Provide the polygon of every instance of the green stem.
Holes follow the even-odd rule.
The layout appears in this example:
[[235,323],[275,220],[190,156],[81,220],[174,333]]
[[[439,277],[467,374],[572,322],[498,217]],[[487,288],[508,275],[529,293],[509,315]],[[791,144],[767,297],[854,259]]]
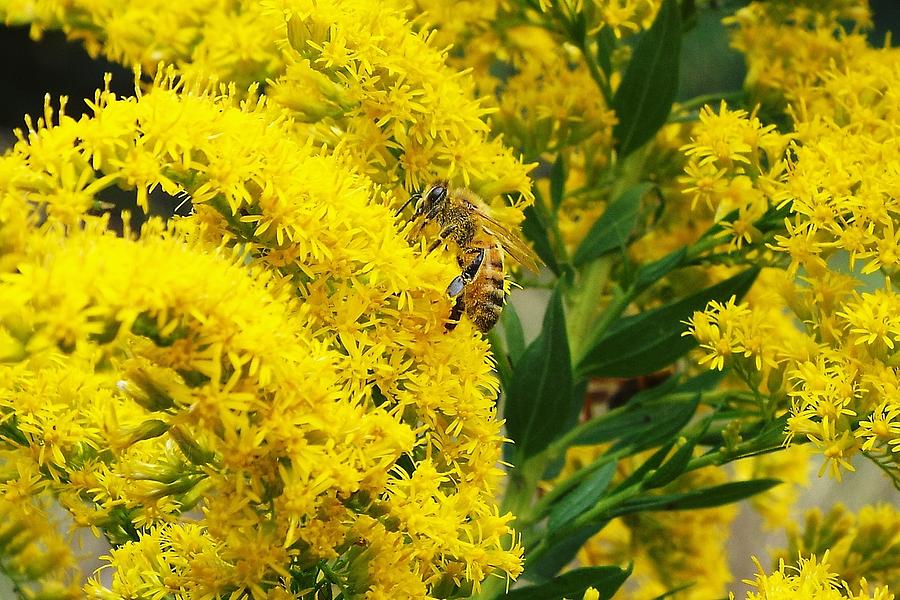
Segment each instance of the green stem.
[[603,95],[606,106],[611,108],[613,101],[613,95],[610,83],[605,73],[600,69],[595,60],[593,54],[587,47],[587,39],[574,42],[581,52],[587,65],[589,72]]

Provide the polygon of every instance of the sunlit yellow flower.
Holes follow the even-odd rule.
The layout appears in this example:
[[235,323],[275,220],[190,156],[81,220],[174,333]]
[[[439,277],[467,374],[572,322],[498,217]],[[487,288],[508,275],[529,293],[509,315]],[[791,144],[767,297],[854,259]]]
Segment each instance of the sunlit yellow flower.
[[[0,193],[3,202],[28,214],[30,202],[44,206],[47,219],[33,213],[27,235],[9,249],[17,257],[0,281],[0,326],[14,359],[0,370],[0,408],[8,427],[2,438],[18,469],[3,490],[9,498],[51,490],[79,525],[103,531],[117,546],[109,558],[111,584],[92,578],[85,590],[94,598],[196,593],[198,597],[258,597],[291,587],[292,577],[325,578],[333,585],[387,597],[422,597],[442,581],[441,573],[456,572],[449,589],[476,589],[489,574],[518,575],[522,549],[514,544],[509,515],[500,514],[494,500],[502,438],[494,401],[498,387],[486,341],[465,321],[450,334],[443,328],[452,302],[444,290],[458,271],[454,258],[437,253],[424,257],[408,244],[372,181],[356,172],[352,161],[324,152],[297,137],[294,124],[260,97],[247,101],[218,88],[161,70],[152,89],[135,98],[120,99],[103,90],[93,102],[94,118],[36,124],[0,164],[11,173]],[[196,213],[167,225],[153,221],[119,238],[106,230],[106,219],[87,214],[109,184],[138,196],[156,186],[187,193]],[[58,193],[65,172],[78,173],[79,202]],[[51,145],[73,149],[54,156]]]
[[805,558],[801,557],[798,566],[786,566],[782,560],[777,570],[770,574],[766,573],[759,561],[753,558],[758,570],[755,580],[746,582],[757,591],[749,591],[746,596],[746,600],[837,600],[845,598],[856,600],[893,600],[894,596],[887,586],[875,587],[871,591],[865,579],[860,580],[857,594],[832,571],[829,562],[829,555],[827,550],[819,563],[815,555]]
[[818,509],[808,510],[803,522],[789,526],[787,547],[775,553],[775,558],[791,565],[798,557],[828,553],[829,569],[851,587],[861,586],[866,579],[877,586],[884,586],[884,590],[897,590],[900,582],[900,513],[895,506],[888,503],[880,503],[876,505],[866,505],[855,514],[838,504],[825,513]]

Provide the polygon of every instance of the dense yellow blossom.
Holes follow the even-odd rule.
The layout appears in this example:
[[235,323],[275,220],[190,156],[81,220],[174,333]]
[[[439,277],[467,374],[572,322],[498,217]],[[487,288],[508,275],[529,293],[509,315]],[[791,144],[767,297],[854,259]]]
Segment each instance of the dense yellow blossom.
[[0,14],[8,24],[31,24],[33,36],[47,29],[63,29],[70,38],[81,40],[92,55],[102,54],[125,65],[139,64],[150,71],[160,62],[179,65],[183,71],[219,75],[223,80],[237,82],[242,89],[255,82],[262,82],[276,74],[282,65],[273,30],[279,25],[277,13],[261,11],[259,2],[231,2],[219,0],[194,0],[173,4],[165,1],[123,2],[116,0],[78,0],[74,2],[51,0],[16,0],[0,6]]
[[627,34],[633,33],[649,26],[655,16],[660,4],[660,0],[565,0],[561,2],[553,2],[549,0],[539,0],[539,4],[542,10],[569,13],[584,12],[590,16],[589,20],[593,32],[605,27],[610,29],[617,38]]
[[842,68],[847,51],[854,52],[864,49],[867,43],[865,37],[857,31],[851,32],[844,31],[839,24],[841,20],[867,26],[871,19],[867,0],[778,0],[770,2],[752,2],[724,21],[736,27],[731,44],[745,55],[748,65],[745,85],[761,100],[782,105],[785,98],[793,100],[817,80],[822,72],[834,68]]
[[[430,39],[428,31],[416,32],[405,15],[403,2],[374,3],[358,0],[324,3],[305,0],[220,2],[211,0],[187,0],[172,11],[160,4],[117,1],[63,2],[56,0],[35,0],[0,6],[0,16],[10,23],[31,22],[33,29],[63,28],[71,38],[84,39],[88,48],[130,66],[135,63],[152,72],[160,61],[176,65],[186,76],[214,76],[243,90],[252,83],[265,84],[271,102],[292,111],[298,135],[333,153],[351,157],[357,169],[401,198],[406,190],[419,190],[439,176],[467,184],[490,201],[503,192],[515,192],[530,200],[528,170],[498,138],[490,135],[484,119],[489,110],[473,95],[470,77],[445,65],[446,51]],[[518,211],[500,212],[502,218],[516,221]],[[153,23],[148,30],[139,23]]]
[[[112,588],[93,578],[86,589],[92,597],[113,598],[193,590],[194,597],[263,597],[317,575],[367,598],[427,597],[437,589],[470,589],[496,570],[515,576],[521,569],[518,548],[510,549],[510,516],[499,515],[494,502],[501,436],[493,402],[498,388],[485,342],[466,321],[450,335],[443,328],[451,303],[444,290],[457,271],[450,257],[418,254],[406,241],[374,184],[345,161],[295,137],[293,123],[256,96],[244,101],[225,89],[181,80],[161,72],[151,90],[136,98],[118,98],[104,90],[92,101],[93,117],[76,120],[61,114],[53,126],[50,110],[0,163],[0,183],[6,270],[0,286],[4,384],[0,396],[6,427],[3,440],[13,462],[51,488],[79,526],[101,527],[119,546],[111,552]],[[168,227],[151,223],[121,239],[104,230],[106,221],[88,214],[112,185],[136,194],[141,204],[155,187],[190,196],[196,213]],[[29,204],[43,206],[43,224]]]
[[837,505],[824,514],[817,508],[808,511],[802,528],[793,522],[788,529],[788,546],[775,554],[775,558],[788,562],[798,555],[821,554],[828,550],[830,569],[851,586],[858,586],[864,578],[877,585],[884,585],[890,590],[900,589],[900,512],[896,507],[886,503],[865,506],[855,515],[841,505]]
[[[897,103],[893,82],[900,81],[896,50],[867,48],[861,35],[833,32],[826,27],[806,27],[811,20],[829,19],[837,29],[837,17],[868,18],[863,5],[833,3],[819,12],[753,3],[735,19],[737,40],[754,61],[780,54],[759,32],[766,31],[805,51],[821,52],[818,43],[802,36],[807,29],[834,41],[835,59],[804,72],[789,66],[792,78],[765,77],[765,82],[786,100],[793,130],[782,134],[761,126],[753,115],[721,108],[718,117],[707,111],[703,127],[685,151],[692,157],[683,180],[698,198],[713,203],[720,218],[729,215],[724,226],[732,245],[757,242],[780,254],[768,259],[785,264],[787,276],[798,276],[798,282],[782,281],[772,290],[781,297],[780,309],[755,305],[752,300],[743,305],[712,305],[706,315],[695,315],[692,329],[706,351],[705,361],[717,368],[734,363],[732,357],[755,359],[756,380],[747,383],[769,382],[773,373],[786,383],[791,415],[787,432],[810,439],[828,460],[824,468],[837,477],[842,470],[853,470],[852,457],[862,449],[890,471],[897,471],[896,453],[897,377],[894,348],[898,333],[896,297],[891,279],[900,260],[894,191],[897,185],[896,140]],[[766,211],[777,207],[787,211],[786,233],[763,239],[750,225]],[[774,313],[788,311],[800,331],[785,338],[784,319]],[[738,194],[722,193],[744,178]],[[763,156],[765,169],[751,168]],[[748,341],[755,339],[763,342],[756,351]],[[799,33],[795,36],[776,31],[780,27]],[[748,23],[751,13],[763,19]],[[768,135],[773,143],[759,143]]]
[[4,452],[0,464],[0,497],[0,514],[2,521],[0,528],[0,571],[23,598],[44,598],[58,600],[75,600],[81,597],[79,586],[81,575],[76,565],[76,556],[71,544],[60,530],[62,520],[54,515],[52,499],[33,462],[15,457],[14,453]]
[[887,586],[871,588],[863,578],[857,587],[852,588],[831,570],[828,551],[819,562],[814,554],[808,558],[800,558],[799,566],[786,566],[782,560],[776,571],[769,575],[755,559],[758,570],[755,580],[746,582],[757,590],[747,592],[746,600],[839,600],[843,599],[860,600],[893,600],[894,595]]

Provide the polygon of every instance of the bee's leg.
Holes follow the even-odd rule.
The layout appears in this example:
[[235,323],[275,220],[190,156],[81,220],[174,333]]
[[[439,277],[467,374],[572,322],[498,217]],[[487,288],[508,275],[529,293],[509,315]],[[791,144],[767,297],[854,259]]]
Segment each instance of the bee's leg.
[[468,282],[465,278],[463,274],[455,278],[449,285],[447,290],[447,294],[452,298],[460,296],[462,292],[464,287]]
[[437,238],[430,244],[427,250],[426,254],[429,254],[437,248],[440,244],[444,242],[445,238],[451,234],[456,228],[456,224],[452,224],[447,226],[439,233]]
[[482,265],[485,255],[485,248],[475,248],[470,250],[466,253],[473,257],[472,259],[464,269],[461,275],[466,282],[467,283],[474,279]]
[[460,320],[465,309],[462,292],[466,283],[462,275],[460,275],[453,280],[447,290],[449,295],[456,298],[456,300],[451,310],[448,320],[445,325],[445,330],[449,332],[455,329]]
[[485,249],[481,248],[470,250],[467,254],[475,257],[463,268],[463,270],[460,275],[455,278],[448,287],[447,292],[450,297],[455,297],[456,301],[452,308],[447,322],[445,326],[446,331],[452,331],[457,325],[465,310],[462,292],[466,286],[473,281],[484,260],[485,253]]

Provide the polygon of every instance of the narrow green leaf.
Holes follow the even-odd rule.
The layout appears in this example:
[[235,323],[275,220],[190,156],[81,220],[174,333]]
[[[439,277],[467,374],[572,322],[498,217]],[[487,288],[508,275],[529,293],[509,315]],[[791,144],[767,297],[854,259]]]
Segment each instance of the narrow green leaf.
[[732,482],[682,493],[640,497],[628,501],[619,506],[615,512],[616,516],[651,510],[660,511],[692,510],[710,508],[734,503],[764,492],[782,482],[776,479],[758,479],[754,480]]
[[667,505],[666,510],[688,510],[709,508],[737,502],[761,493],[781,483],[779,479],[758,479],[754,480],[731,482],[691,492],[688,496]]
[[683,263],[687,255],[686,247],[682,247],[653,262],[644,265],[637,271],[633,285],[638,293],[652,285]]
[[505,334],[507,349],[511,363],[514,365],[519,361],[525,349],[525,344],[524,333],[521,321],[513,305],[509,302],[504,308],[501,317],[501,322]]
[[559,274],[559,267],[555,257],[550,236],[549,217],[538,199],[534,204],[525,208],[523,212],[525,219],[521,225],[524,236],[534,244],[534,250],[543,261],[555,274]]
[[526,349],[514,367],[513,380],[505,405],[507,432],[516,444],[516,453],[521,461],[543,450],[566,429],[573,407],[573,377],[566,329],[561,287],[557,286],[551,298],[545,315],[541,333]]
[[617,377],[632,377],[660,371],[696,346],[696,342],[692,337],[683,335],[686,329],[685,323],[696,311],[703,310],[710,300],[724,302],[734,296],[739,299],[748,291],[759,272],[759,268],[753,268],[671,304],[622,319],[586,354],[578,368],[580,376]]
[[[506,342],[500,335],[496,328],[489,332],[487,337],[491,346],[491,351],[496,362],[496,368],[500,378],[502,389],[509,390],[512,380],[512,363],[506,346]],[[504,310],[504,315],[509,308]]]
[[688,423],[695,413],[699,399],[699,395],[678,398],[670,397],[651,398],[644,402],[631,402],[620,409],[616,409],[592,421],[591,425],[575,441],[573,445],[590,445],[618,440],[613,449],[629,448],[632,453],[662,444],[675,435]]
[[613,107],[619,120],[614,129],[614,136],[618,143],[619,157],[625,157],[651,139],[667,119],[677,91],[681,41],[681,19],[677,0],[664,0],[654,22],[638,43],[613,99]]
[[555,211],[559,209],[564,198],[565,185],[567,174],[567,166],[562,152],[560,152],[551,168],[550,175],[550,189],[552,205]]
[[695,582],[689,582],[671,589],[663,594],[656,597],[651,600],[664,600],[672,597],[679,592],[683,591],[690,588],[695,585]]
[[614,494],[622,490],[630,487],[642,481],[648,473],[656,469],[662,464],[666,457],[674,446],[674,439],[665,444],[646,460],[633,472],[616,486],[611,493]]
[[610,598],[621,586],[632,572],[632,566],[625,569],[613,566],[601,566],[599,567],[588,567],[572,570],[545,583],[510,591],[504,598],[511,600],[558,600],[565,597],[572,598],[581,598],[586,590],[591,587],[598,589],[601,598]]
[[627,246],[631,234],[636,224],[640,210],[642,197],[654,186],[649,183],[641,183],[630,188],[610,203],[605,212],[593,225],[578,248],[573,258],[573,264],[577,267],[598,258],[611,251],[622,250]]
[[564,525],[592,506],[601,498],[608,487],[616,470],[616,461],[610,461],[577,487],[565,495],[556,502],[551,510],[548,523],[548,531],[552,531]]
[[553,544],[546,552],[542,553],[537,562],[529,562],[526,556],[526,564],[523,578],[533,582],[543,582],[551,580],[562,568],[571,563],[577,553],[586,542],[605,527],[607,520],[580,528],[570,535]]
[[684,472],[693,456],[694,450],[711,422],[711,419],[707,418],[704,427],[698,434],[693,436],[689,439],[679,448],[675,452],[672,456],[649,477],[645,479],[643,485],[644,489],[649,489],[658,488],[666,485],[678,477]]
[[726,375],[727,371],[709,370],[694,377],[688,379],[677,386],[677,392],[691,392],[700,393],[711,390],[716,388]]
[[612,56],[616,46],[616,38],[611,27],[602,27],[597,36],[597,63],[608,78],[612,70]]

